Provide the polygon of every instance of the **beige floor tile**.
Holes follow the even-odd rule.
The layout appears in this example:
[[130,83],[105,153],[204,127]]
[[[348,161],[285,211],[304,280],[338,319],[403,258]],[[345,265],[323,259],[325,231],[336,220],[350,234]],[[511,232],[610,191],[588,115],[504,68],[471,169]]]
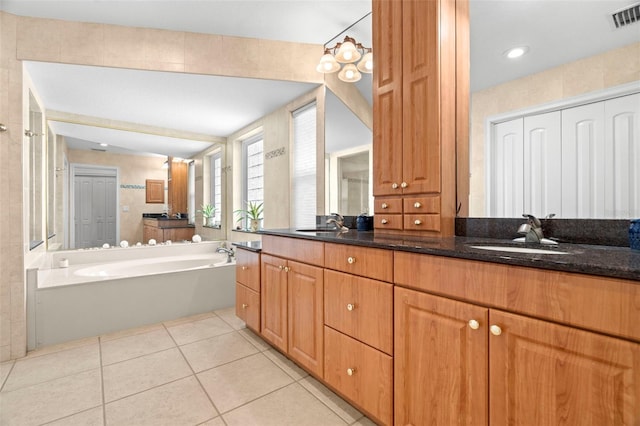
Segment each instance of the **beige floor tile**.
[[169,426],[182,425],[195,425],[218,415],[196,378],[192,376],[110,403],[106,405],[106,419],[109,426],[128,426],[132,425],[141,426],[147,425],[152,426],[165,425]]
[[28,352],[27,356],[24,359],[36,357],[53,353],[76,348],[84,346],[98,343],[98,337],[89,337],[59,344],[47,346]]
[[309,375],[307,372],[298,366],[275,349],[270,349],[263,352],[263,354],[289,375],[296,381],[297,381]]
[[258,354],[197,374],[205,389],[220,412],[224,413],[246,403],[293,382],[291,378],[262,354]]
[[168,328],[171,327],[188,323],[202,320],[216,316],[211,312],[205,312],[207,313],[198,314],[186,317],[184,317],[173,320],[163,322],[163,325]]
[[21,426],[38,425],[68,416],[101,405],[102,399],[99,368],[80,373],[9,392],[0,392],[0,424],[4,426]]
[[110,333],[99,336],[102,343],[109,341],[126,337],[133,336],[146,333],[160,329],[165,327],[161,324],[153,324],[149,325],[123,330]]
[[342,426],[347,424],[343,420],[298,384],[295,383],[223,415],[224,419],[228,426],[245,426],[249,425],[274,426],[328,426],[337,425]]
[[178,345],[182,345],[205,339],[234,331],[231,327],[218,317],[211,317],[203,320],[185,323],[176,326],[168,327],[168,330]]
[[243,329],[238,331],[238,333],[259,349],[261,351],[266,351],[272,347],[267,343],[260,337],[252,331],[248,329]]
[[44,426],[104,426],[104,410],[101,406],[55,421],[47,424]]
[[222,417],[217,417],[213,419],[203,423],[197,426],[226,426],[226,425],[222,419]]
[[101,344],[102,358],[102,364],[107,365],[164,350],[175,347],[175,343],[164,327],[159,329],[145,333],[139,334],[105,342]]
[[340,416],[343,420],[350,424],[363,417],[363,414],[348,403],[313,377],[309,376],[299,382],[301,385],[327,406],[334,412]]
[[229,333],[193,343],[185,345],[180,347],[185,357],[195,372],[200,372],[253,354],[258,353],[258,349],[242,337],[236,333]]
[[100,367],[99,345],[95,344],[91,344],[72,349],[56,352],[41,356],[21,359],[16,362],[4,386],[3,391],[8,391],[32,385],[67,376],[84,371]]
[[5,362],[0,364],[0,390],[2,390],[2,385],[3,385],[11,370],[14,364],[14,361],[8,361],[10,362]]
[[177,348],[168,350],[140,357],[130,360],[110,365],[103,368],[103,377],[105,397],[105,401],[109,402],[182,378],[193,373]]
[[245,328],[246,326],[245,322],[240,319],[240,318],[236,316],[235,311],[235,306],[233,307],[227,308],[215,311],[213,312],[221,318],[235,330],[239,330]]

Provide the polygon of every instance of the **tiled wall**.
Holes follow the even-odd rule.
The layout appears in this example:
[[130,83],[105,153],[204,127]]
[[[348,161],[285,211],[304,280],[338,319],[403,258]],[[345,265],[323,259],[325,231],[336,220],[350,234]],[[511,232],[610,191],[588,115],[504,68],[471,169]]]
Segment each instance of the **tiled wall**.
[[470,206],[469,217],[481,217],[485,215],[485,146],[484,141],[485,133],[484,122],[486,117],[531,106],[579,95],[635,81],[640,80],[640,42],[631,45],[573,62],[500,85],[472,93],[471,102],[471,127],[470,131],[471,143],[470,149],[471,157]]
[[[170,71],[323,83],[322,75],[315,71],[316,60],[322,53],[322,46],[223,36],[64,21],[16,16],[0,11],[0,121],[10,129],[0,135],[0,195],[5,207],[0,229],[0,361],[24,356],[26,348],[25,281],[24,264],[30,262],[35,255],[24,246],[28,242],[22,225],[28,219],[22,211],[28,211],[25,196],[29,164],[23,162],[23,157],[28,150],[22,138],[23,123],[22,60],[44,61],[150,70]],[[276,138],[289,136],[279,131]]]

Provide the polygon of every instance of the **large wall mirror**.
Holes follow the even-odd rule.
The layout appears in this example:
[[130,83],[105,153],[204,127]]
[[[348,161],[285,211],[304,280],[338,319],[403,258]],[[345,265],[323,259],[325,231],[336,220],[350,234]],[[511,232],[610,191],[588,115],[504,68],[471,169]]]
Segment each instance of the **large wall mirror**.
[[31,91],[29,91],[29,128],[25,130],[25,136],[29,141],[29,168],[30,172],[29,181],[29,245],[30,251],[43,243],[43,202],[44,198],[43,175],[42,176],[44,156],[44,121],[42,109]]
[[[531,0],[516,1],[500,0],[494,1],[470,0],[471,67],[470,138],[470,186],[469,217],[518,217],[523,213],[532,213],[542,217],[553,213],[562,218],[609,218],[623,219],[640,216],[640,188],[637,171],[640,167],[640,135],[629,130],[639,126],[640,93],[640,49],[638,24],[616,29],[610,14],[630,4],[627,0],[593,0],[584,2]],[[508,59],[507,52],[514,47],[522,47],[525,54],[517,59]]]

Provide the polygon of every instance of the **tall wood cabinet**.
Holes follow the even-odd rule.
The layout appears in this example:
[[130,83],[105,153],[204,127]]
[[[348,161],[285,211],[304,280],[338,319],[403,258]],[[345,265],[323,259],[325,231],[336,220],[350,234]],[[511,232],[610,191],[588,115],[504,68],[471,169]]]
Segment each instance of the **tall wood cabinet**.
[[375,229],[382,232],[424,235],[453,236],[456,198],[456,72],[465,72],[464,67],[456,68],[456,0],[373,0],[373,43],[375,51],[373,164]]

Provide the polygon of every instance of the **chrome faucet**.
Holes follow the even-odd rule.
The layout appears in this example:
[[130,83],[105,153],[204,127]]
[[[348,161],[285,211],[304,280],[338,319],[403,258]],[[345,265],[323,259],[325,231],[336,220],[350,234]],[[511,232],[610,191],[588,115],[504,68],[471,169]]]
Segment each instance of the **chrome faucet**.
[[[517,232],[522,235],[526,235],[523,237],[514,239],[514,241],[523,242],[530,242],[544,244],[558,244],[555,241],[545,238],[543,233],[541,221],[533,215],[529,214],[523,214],[523,218],[524,217],[528,219],[526,223],[522,224],[519,228]],[[547,220],[555,216],[555,214],[551,214],[546,217]]]
[[326,224],[332,224],[334,225],[336,230],[342,232],[347,232],[348,228],[344,226],[344,217],[337,213],[331,213],[331,216],[335,216],[336,217],[329,218],[326,222]]
[[231,263],[232,262],[232,258],[234,255],[234,251],[225,247],[224,247],[221,246],[216,249],[216,252],[221,253],[226,253],[227,255],[227,263]]

